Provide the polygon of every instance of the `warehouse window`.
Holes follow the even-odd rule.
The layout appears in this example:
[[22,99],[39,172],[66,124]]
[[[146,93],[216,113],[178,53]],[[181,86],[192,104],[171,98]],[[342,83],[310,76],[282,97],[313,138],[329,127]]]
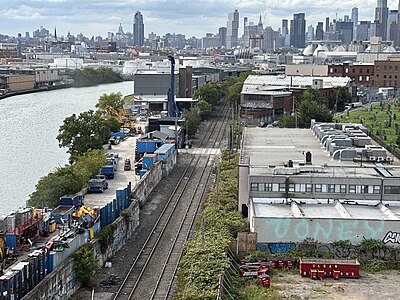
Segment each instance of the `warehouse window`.
[[306,192],[312,192],[312,184],[306,184]]
[[340,187],[340,193],[346,193],[346,185],[345,184],[341,184]]
[[356,193],[356,185],[349,185],[349,193]]
[[259,191],[258,183],[251,183],[251,191]]
[[320,184],[316,184],[315,187],[315,192],[319,193],[322,192],[322,185]]
[[279,184],[279,192],[286,192],[286,184],[282,183],[284,184]]
[[273,190],[273,186],[272,183],[265,183],[264,186],[264,191],[272,192],[271,191]]
[[328,184],[328,193],[334,193],[335,191],[335,185],[333,184]]
[[288,188],[289,192],[295,192],[296,191],[295,188],[295,184],[289,184]]
[[376,194],[380,194],[380,186],[378,185],[374,185],[373,188],[373,193]]
[[400,194],[400,186],[384,186],[384,194]]

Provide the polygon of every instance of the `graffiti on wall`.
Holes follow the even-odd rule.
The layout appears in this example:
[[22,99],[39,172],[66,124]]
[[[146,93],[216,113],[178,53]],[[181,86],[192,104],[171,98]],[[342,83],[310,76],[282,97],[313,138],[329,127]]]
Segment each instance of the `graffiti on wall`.
[[394,232],[390,231],[388,232],[387,232],[383,240],[383,243],[386,244],[391,243],[396,244],[400,244],[400,233],[398,232]]
[[278,241],[302,241],[308,238],[324,242],[335,240],[340,240],[361,241],[364,236],[374,239],[381,239],[385,231],[385,221],[383,220],[378,221],[358,220],[342,220],[338,222],[331,219],[316,219],[312,220],[306,219],[269,219],[264,221],[268,229],[270,228],[268,236],[265,240]]
[[257,243],[257,250],[273,254],[280,253],[284,253],[290,250],[297,248],[315,250],[324,253],[326,253],[335,258],[342,259],[348,259],[356,257],[362,260],[378,259],[388,261],[400,261],[400,248],[394,247],[384,247],[372,250],[366,249],[360,249],[356,246],[351,245],[345,246],[336,246],[332,244],[308,243]]
[[291,250],[296,248],[296,244],[294,243],[270,243],[268,244],[269,252],[273,254],[279,253],[283,253]]

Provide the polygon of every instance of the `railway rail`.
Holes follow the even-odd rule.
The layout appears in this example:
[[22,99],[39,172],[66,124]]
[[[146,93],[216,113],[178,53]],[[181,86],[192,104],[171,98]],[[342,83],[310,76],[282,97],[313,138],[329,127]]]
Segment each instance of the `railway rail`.
[[210,148],[218,147],[225,134],[229,116],[229,107],[225,103],[216,113],[223,118],[215,118],[208,123],[207,129],[198,147],[206,149],[199,154],[193,156],[181,176],[158,219],[135,260],[133,261],[127,274],[113,299],[168,299],[172,297],[174,279],[185,242],[188,238],[203,198],[211,183],[211,175],[214,162],[214,156]]

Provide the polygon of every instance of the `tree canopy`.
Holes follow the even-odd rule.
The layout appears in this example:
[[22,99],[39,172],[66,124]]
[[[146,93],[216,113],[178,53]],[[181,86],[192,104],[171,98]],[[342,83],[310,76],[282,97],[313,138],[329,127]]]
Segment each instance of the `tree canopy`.
[[118,131],[120,126],[119,122],[114,119],[103,119],[99,111],[90,110],[82,113],[77,116],[75,114],[65,119],[59,130],[59,134],[57,138],[60,147],[67,147],[70,155],[70,161],[74,161],[79,156],[92,149],[102,149],[103,144],[107,142],[111,135],[111,131]]
[[121,75],[110,68],[105,67],[101,67],[96,69],[88,67],[87,68],[75,70],[73,74],[74,83],[73,85],[77,87],[90,86],[105,83],[121,82],[123,79]]
[[76,164],[57,168],[56,170],[41,178],[36,185],[35,191],[30,196],[28,203],[31,206],[39,208],[42,207],[48,207],[53,208],[59,205],[59,198],[66,194],[74,194],[80,191],[86,185],[88,180],[94,175],[98,174],[100,167],[104,164],[105,160],[104,150],[93,150],[87,152],[81,156],[77,157]]
[[209,103],[213,106],[215,106],[218,102],[222,96],[222,91],[221,86],[217,83],[211,82],[202,86],[194,93],[193,97],[194,99],[203,100]]
[[124,101],[120,92],[116,93],[105,94],[101,95],[96,106],[104,115],[110,115],[110,112],[114,111],[119,112],[123,107]]

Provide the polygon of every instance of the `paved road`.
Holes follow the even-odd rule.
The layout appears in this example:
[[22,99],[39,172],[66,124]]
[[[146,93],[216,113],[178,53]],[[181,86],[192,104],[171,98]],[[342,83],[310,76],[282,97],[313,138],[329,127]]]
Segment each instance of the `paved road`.
[[[110,152],[119,152],[119,159],[116,173],[114,179],[109,179],[109,188],[102,193],[97,193],[89,194],[85,195],[84,204],[91,207],[102,207],[116,198],[116,190],[121,187],[126,187],[129,182],[133,183],[132,184],[132,188],[136,185],[140,178],[140,177],[135,175],[134,168],[134,162],[136,141],[137,137],[129,137],[117,145],[113,145],[111,150],[107,150]],[[127,158],[131,160],[132,167],[131,171],[124,171],[124,160]]]

